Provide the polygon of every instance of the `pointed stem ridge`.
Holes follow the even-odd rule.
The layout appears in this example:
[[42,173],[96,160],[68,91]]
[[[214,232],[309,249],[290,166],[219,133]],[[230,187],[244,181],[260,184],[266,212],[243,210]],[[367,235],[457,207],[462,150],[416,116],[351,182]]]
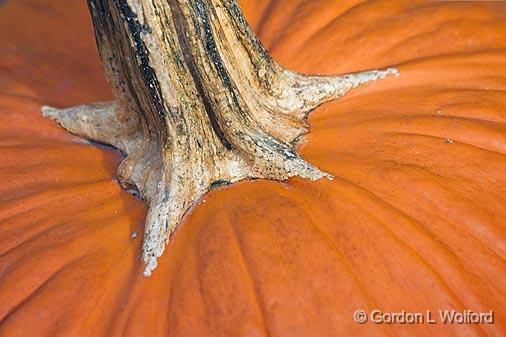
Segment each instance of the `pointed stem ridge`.
[[187,210],[217,182],[233,183],[250,177],[282,180],[295,176],[315,180],[331,176],[302,159],[295,149],[298,138],[309,130],[305,119],[309,112],[324,102],[338,98],[353,88],[398,72],[393,68],[335,76],[305,75],[286,70],[271,58],[246,22],[236,0],[88,0],[100,56],[115,98],[114,102],[104,102],[62,109],[42,107],[43,115],[56,121],[67,130],[79,136],[109,144],[123,151],[127,156],[118,169],[118,177],[123,188],[136,187],[149,207],[145,228],[142,257],[146,265],[144,275],[150,276],[170,236]]

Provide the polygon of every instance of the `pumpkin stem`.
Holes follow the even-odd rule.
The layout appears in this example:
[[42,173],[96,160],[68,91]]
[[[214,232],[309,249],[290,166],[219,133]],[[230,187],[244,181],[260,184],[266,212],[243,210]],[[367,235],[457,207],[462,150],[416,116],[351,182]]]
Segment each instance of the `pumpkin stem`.
[[250,178],[263,178],[281,180],[296,176],[314,180],[330,176],[301,158],[295,148],[298,138],[308,130],[305,120],[307,113],[325,101],[337,98],[359,85],[397,73],[396,69],[376,70],[339,76],[308,76],[286,70],[271,58],[246,22],[236,0],[88,0],[95,29],[97,43],[105,71],[113,90],[115,101],[65,109],[43,108],[43,114],[59,122],[64,128],[77,135],[113,145],[128,155],[117,172],[123,187],[136,187],[149,206],[145,229],[142,258],[146,264],[144,275],[149,276],[155,268],[167,241],[186,211],[217,182],[231,183]]

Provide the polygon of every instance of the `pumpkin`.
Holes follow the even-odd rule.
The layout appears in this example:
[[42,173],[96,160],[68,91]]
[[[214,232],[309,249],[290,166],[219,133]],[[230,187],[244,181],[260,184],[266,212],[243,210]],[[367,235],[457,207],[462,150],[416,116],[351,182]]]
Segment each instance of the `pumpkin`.
[[[355,89],[341,99],[324,104],[309,115],[310,133],[304,137],[298,149],[304,158],[335,178],[311,181],[293,177],[285,183],[269,180],[244,181],[210,191],[186,214],[150,279],[142,276],[144,264],[139,257],[146,207],[118,186],[114,176],[122,157],[118,152],[71,135],[40,115],[40,105],[68,106],[112,99],[99,62],[88,13],[83,3],[58,0],[16,0],[0,4],[1,77],[0,128],[2,167],[0,246],[0,336],[402,336],[499,336],[505,332],[505,255],[506,149],[505,110],[506,102],[506,7],[503,3],[439,2],[257,0],[240,2],[247,18],[273,57],[288,68],[306,73],[335,74],[395,66],[401,74]],[[493,312],[495,324],[358,324],[353,317],[356,310],[375,311],[389,312],[437,312],[443,310]]]

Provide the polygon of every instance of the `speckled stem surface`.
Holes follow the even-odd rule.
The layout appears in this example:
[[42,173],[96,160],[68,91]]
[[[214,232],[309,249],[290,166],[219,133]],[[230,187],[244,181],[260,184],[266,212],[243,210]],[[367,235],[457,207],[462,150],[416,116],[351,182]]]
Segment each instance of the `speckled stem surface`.
[[117,171],[119,179],[124,188],[135,187],[149,206],[146,222],[142,257],[146,264],[145,275],[150,276],[170,236],[187,210],[212,187],[250,178],[263,178],[281,180],[296,176],[314,180],[329,176],[301,158],[295,148],[298,138],[309,130],[305,121],[307,113],[325,101],[337,98],[359,85],[397,73],[396,69],[376,70],[338,76],[308,76],[284,69],[270,57],[247,23],[236,0],[89,0],[89,8],[93,19],[100,56],[115,97],[114,101],[61,109],[43,107],[43,114],[59,122],[64,128],[77,135],[113,145],[128,155]]

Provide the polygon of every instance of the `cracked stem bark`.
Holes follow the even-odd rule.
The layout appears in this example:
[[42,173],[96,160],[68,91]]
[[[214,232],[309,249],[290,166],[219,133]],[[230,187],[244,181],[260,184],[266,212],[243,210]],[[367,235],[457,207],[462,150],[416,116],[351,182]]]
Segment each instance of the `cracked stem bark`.
[[149,206],[146,222],[142,257],[146,264],[145,275],[149,276],[155,268],[167,241],[186,211],[217,182],[234,182],[249,178],[286,179],[296,175],[314,180],[330,176],[302,159],[294,149],[298,138],[308,130],[305,120],[307,113],[323,102],[337,98],[360,85],[398,72],[394,69],[376,70],[339,76],[309,76],[286,70],[271,58],[246,22],[236,0],[89,0],[89,8],[93,19],[100,56],[115,97],[115,101],[62,109],[43,107],[43,113],[59,122],[64,128],[77,135],[113,145],[128,155],[117,172],[123,187],[136,187]]

